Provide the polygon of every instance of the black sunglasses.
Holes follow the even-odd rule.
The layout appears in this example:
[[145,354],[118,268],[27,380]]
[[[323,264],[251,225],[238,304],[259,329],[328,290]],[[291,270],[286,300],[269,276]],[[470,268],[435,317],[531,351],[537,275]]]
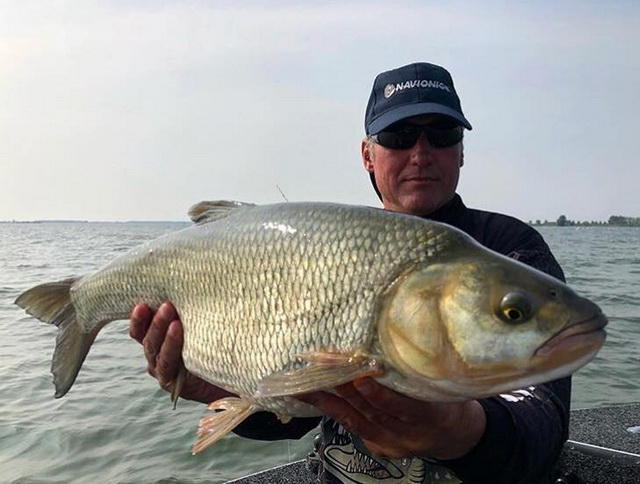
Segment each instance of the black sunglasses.
[[441,148],[453,146],[462,140],[463,136],[463,128],[455,123],[447,122],[424,125],[418,125],[406,122],[397,123],[378,133],[369,136],[374,142],[386,148],[396,150],[401,150],[408,149],[414,146],[417,142],[421,133],[424,133],[431,146],[435,148]]

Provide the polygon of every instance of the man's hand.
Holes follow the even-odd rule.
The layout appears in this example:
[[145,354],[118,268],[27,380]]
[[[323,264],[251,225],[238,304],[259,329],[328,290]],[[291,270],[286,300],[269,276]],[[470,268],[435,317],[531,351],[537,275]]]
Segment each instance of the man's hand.
[[[177,378],[178,373],[183,365],[181,353],[183,342],[183,329],[175,309],[170,303],[163,303],[155,314],[145,305],[141,304],[136,306],[130,316],[130,336],[143,345],[145,355],[147,362],[147,370],[149,374],[156,378],[163,389],[167,389],[170,383]],[[209,403],[232,394],[201,379],[188,373],[180,394],[182,398],[198,401],[204,403]]]
[[384,387],[371,378],[364,378],[336,387],[337,395],[325,392],[313,392],[297,398],[315,406],[351,432],[362,437],[367,447],[373,454],[390,458],[425,457],[447,460],[461,457],[470,451],[478,443],[484,432],[486,424],[486,418],[483,408],[476,400],[462,403],[432,403],[415,400]]
[[[478,443],[485,429],[486,421],[484,411],[477,401],[452,404],[422,402],[402,395],[382,386],[370,378],[364,378],[336,387],[336,394],[319,391],[300,396],[301,400],[313,405],[353,433],[362,437],[372,454],[393,458],[416,457],[430,457],[443,460],[458,458],[466,454]],[[137,305],[131,314],[130,327],[130,336],[143,345],[149,374],[155,377],[164,389],[176,378],[183,363],[181,355],[183,340],[182,325],[173,306],[169,303],[164,303],[155,314],[145,305]],[[232,394],[193,375],[188,374],[180,396],[186,399],[208,403]]]

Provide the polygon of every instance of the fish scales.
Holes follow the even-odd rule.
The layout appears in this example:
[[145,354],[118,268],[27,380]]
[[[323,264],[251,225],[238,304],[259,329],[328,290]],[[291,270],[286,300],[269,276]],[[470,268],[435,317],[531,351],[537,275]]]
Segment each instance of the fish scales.
[[[219,245],[211,246],[211,231],[217,231],[215,224],[203,227],[203,235],[208,245],[206,250],[218,254],[217,258],[209,257],[213,266],[203,268],[203,273],[192,272],[193,282],[206,280],[213,274],[223,274],[222,278],[205,285],[212,293],[204,293],[205,299],[196,299],[196,292],[184,291],[181,300],[168,296],[180,308],[185,330],[185,344],[183,355],[187,368],[196,374],[246,394],[254,393],[258,381],[268,374],[288,367],[296,360],[295,355],[316,349],[347,351],[357,347],[367,348],[374,336],[372,300],[395,277],[408,256],[403,250],[395,250],[391,253],[376,252],[344,244],[343,239],[361,241],[364,228],[375,227],[378,221],[354,218],[352,211],[336,212],[332,210],[322,211],[317,209],[304,217],[295,211],[280,213],[277,221],[269,221],[269,214],[258,210],[229,217],[227,229]],[[397,249],[408,242],[406,231],[400,225],[395,231]],[[206,320],[199,314],[203,306],[208,307]],[[260,354],[260,360],[254,363],[246,360]],[[426,236],[416,231],[413,238]],[[324,242],[327,233],[331,243]],[[248,376],[246,368],[254,372]]]
[[[439,226],[426,231],[411,218],[393,217],[390,224],[386,212],[375,210],[363,213],[350,207],[342,210],[328,204],[307,212],[283,205],[276,212],[268,206],[234,212],[222,221],[195,226],[149,243],[118,259],[100,271],[83,279],[74,287],[72,299],[80,316],[88,321],[126,318],[135,302],[147,302],[156,307],[165,300],[174,302],[184,326],[183,358],[188,371],[233,391],[252,394],[264,376],[292,365],[295,355],[320,348],[340,352],[370,345],[374,334],[372,302],[409,260],[420,261],[444,249],[438,240]],[[371,238],[373,234],[377,250],[371,250]]]

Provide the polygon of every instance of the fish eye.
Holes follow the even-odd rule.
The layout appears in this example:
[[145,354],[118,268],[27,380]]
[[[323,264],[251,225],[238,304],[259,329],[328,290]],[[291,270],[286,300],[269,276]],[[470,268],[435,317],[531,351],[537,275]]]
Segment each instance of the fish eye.
[[532,306],[528,297],[524,293],[514,291],[506,294],[502,299],[497,314],[504,322],[511,324],[518,324],[523,323],[529,320],[532,314]]

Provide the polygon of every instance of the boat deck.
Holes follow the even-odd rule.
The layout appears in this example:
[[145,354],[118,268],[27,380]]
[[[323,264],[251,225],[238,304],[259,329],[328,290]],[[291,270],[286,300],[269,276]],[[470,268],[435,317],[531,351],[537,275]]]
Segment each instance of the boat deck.
[[[570,434],[558,464],[559,484],[640,484],[640,404],[631,404],[589,409],[573,410],[571,414]],[[314,478],[307,469],[304,461],[298,461],[287,465],[275,468],[236,480],[229,482],[236,484],[315,484]]]
[[[569,441],[565,446],[558,465],[559,470],[577,478],[578,482],[604,484],[640,483],[640,404],[632,404],[590,409],[572,410],[571,417]],[[568,483],[573,482],[567,478]]]

